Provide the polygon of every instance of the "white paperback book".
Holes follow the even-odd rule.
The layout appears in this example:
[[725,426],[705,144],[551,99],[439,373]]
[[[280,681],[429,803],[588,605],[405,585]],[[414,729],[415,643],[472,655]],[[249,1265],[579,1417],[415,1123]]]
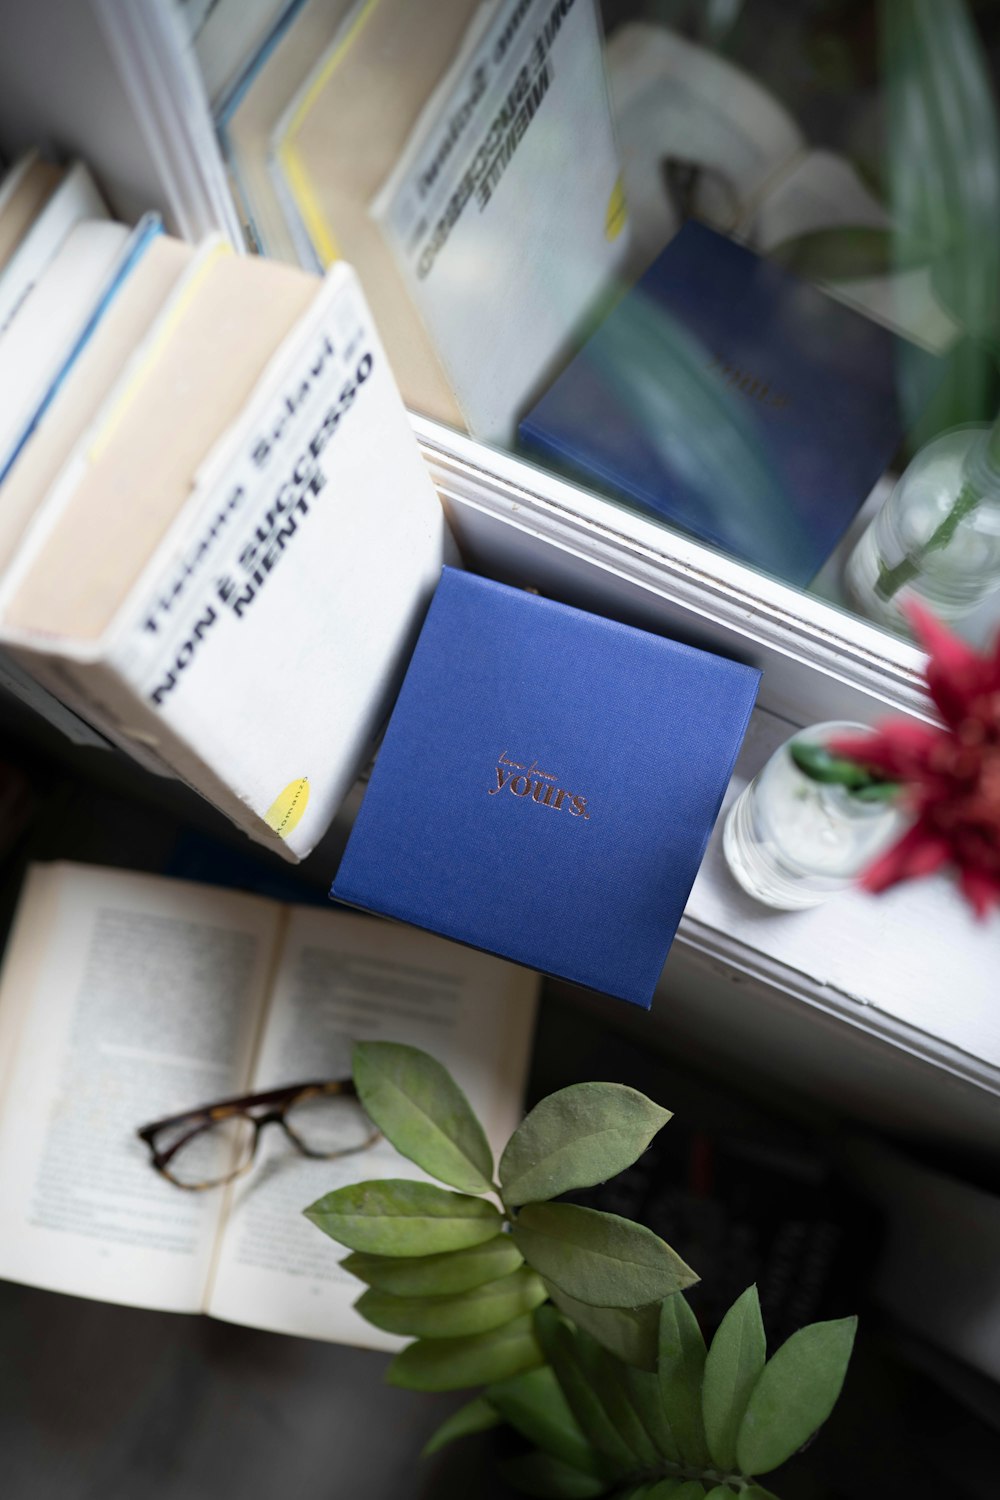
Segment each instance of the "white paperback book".
[[83,163],[77,162],[66,173],[0,275],[0,335],[4,332],[25,302],[37,280],[63,243],[70,230],[82,220],[108,218],[107,211],[89,171]]
[[40,275],[31,294],[0,340],[0,482],[42,403],[79,344],[103,292],[113,277],[131,233],[127,227],[105,219],[81,221],[69,231],[62,245]]
[[487,441],[512,442],[518,420],[569,354],[583,320],[609,288],[622,265],[627,243],[624,202],[603,65],[601,30],[594,0],[504,0],[484,7],[461,52],[424,109],[393,172],[371,204],[371,212],[390,247],[451,382],[470,431]]
[[[157,215],[147,214],[132,231],[109,220],[84,220],[74,226],[42,273],[20,312],[0,340],[0,571],[30,519],[24,512],[25,496],[19,496],[17,504],[4,481],[54,399],[131,272],[162,228]],[[49,721],[74,743],[105,748],[111,743],[99,715],[63,682],[47,685],[45,666],[38,662],[31,673],[0,651],[0,687]],[[48,442],[47,431],[39,441]],[[155,768],[146,757],[147,769]]]
[[[142,346],[130,367],[49,493],[0,587],[0,641],[28,671],[42,660],[126,742],[134,742],[222,810],[249,835],[295,861],[307,855],[328,826],[366,759],[391,706],[442,566],[456,557],[442,512],[356,277],[339,262],[317,286],[313,301],[268,366],[239,418],[205,459],[186,502],[106,626],[93,635],[68,635],[12,622],[11,601],[69,504],[107,430],[126,408],[146,356]],[[102,538],[78,566],[96,566]]]

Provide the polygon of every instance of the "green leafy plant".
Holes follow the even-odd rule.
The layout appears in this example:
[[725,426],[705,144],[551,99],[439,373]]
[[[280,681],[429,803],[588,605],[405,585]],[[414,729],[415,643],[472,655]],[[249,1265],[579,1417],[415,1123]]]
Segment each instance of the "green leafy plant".
[[354,1078],[364,1109],[398,1151],[446,1187],[411,1179],[377,1180],[344,1187],[318,1200],[305,1213],[319,1228],[352,1251],[342,1264],[368,1286],[355,1306],[375,1327],[413,1338],[388,1367],[389,1383],[430,1392],[485,1387],[437,1430],[424,1451],[431,1454],[461,1436],[506,1423],[534,1446],[503,1466],[508,1482],[528,1495],[558,1497],[616,1496],[623,1500],[768,1499],[755,1477],[775,1469],[812,1437],[836,1404],[853,1346],[855,1318],[802,1328],[768,1359],[756,1288],[750,1287],[728,1312],[708,1348],[682,1291],[698,1278],[670,1246],[647,1228],[618,1216],[554,1199],[603,1181],[634,1163],[671,1115],[635,1089],[599,1081],[570,1086],[540,1101],[507,1142],[496,1171],[486,1136],[462,1091],[439,1063],[415,1047],[371,1041],[354,1048]]

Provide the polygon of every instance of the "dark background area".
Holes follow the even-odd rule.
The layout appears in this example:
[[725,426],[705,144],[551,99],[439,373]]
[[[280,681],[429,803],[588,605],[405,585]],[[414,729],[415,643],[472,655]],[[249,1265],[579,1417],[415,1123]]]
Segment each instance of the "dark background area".
[[[758,1281],[772,1348],[801,1322],[859,1311],[861,1334],[843,1398],[821,1438],[774,1477],[781,1500],[861,1500],[882,1495],[970,1500],[991,1494],[1000,1446],[1000,1401],[992,1384],[894,1326],[868,1293],[881,1248],[881,1215],[840,1173],[838,1139],[847,1125],[755,1085],[750,1060],[742,1061],[739,1079],[706,1071],[701,1059],[673,1052],[668,1009],[652,1050],[625,1023],[626,1006],[549,982],[544,990],[528,1099],[582,1078],[606,1078],[632,1083],[674,1111],[674,1118],[635,1168],[582,1200],[647,1221],[700,1270],[704,1282],[691,1296],[707,1331],[750,1280]],[[0,1470],[9,1500],[202,1500],[226,1492],[257,1500],[279,1493],[366,1499],[505,1495],[496,1462],[517,1440],[493,1432],[466,1440],[426,1462],[419,1448],[464,1395],[431,1397],[383,1385],[387,1356],[222,1324],[209,1319],[127,1309],[0,1283]],[[28,859],[70,858],[245,886],[279,898],[321,901],[337,856],[337,832],[299,868],[254,850],[205,804],[175,783],[160,782],[116,754],[75,750],[12,707],[2,737],[3,777],[18,779],[21,816],[3,830],[1,897],[6,925]]]

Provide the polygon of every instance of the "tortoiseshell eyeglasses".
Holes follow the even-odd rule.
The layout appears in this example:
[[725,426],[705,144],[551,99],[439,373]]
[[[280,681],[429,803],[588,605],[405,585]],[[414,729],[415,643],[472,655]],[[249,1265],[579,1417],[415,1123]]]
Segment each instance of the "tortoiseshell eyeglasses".
[[351,1080],[304,1083],[228,1099],[150,1123],[136,1132],[149,1148],[153,1166],[174,1185],[189,1190],[202,1190],[225,1184],[247,1171],[253,1162],[261,1129],[272,1122],[280,1125],[291,1143],[306,1157],[328,1160],[369,1148],[381,1135],[364,1113]]

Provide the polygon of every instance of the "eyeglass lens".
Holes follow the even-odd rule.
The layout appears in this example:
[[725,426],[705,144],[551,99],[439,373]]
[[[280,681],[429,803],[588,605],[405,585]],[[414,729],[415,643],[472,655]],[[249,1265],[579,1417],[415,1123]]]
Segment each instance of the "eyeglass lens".
[[306,1151],[321,1156],[330,1156],[360,1150],[371,1142],[375,1129],[355,1098],[347,1094],[331,1093],[304,1096],[288,1107],[284,1114],[284,1122],[287,1130]]
[[[192,1188],[214,1186],[231,1179],[247,1168],[254,1154],[257,1125],[251,1114],[235,1114],[208,1121],[197,1127],[183,1121],[156,1134],[156,1150],[163,1156],[176,1144],[176,1149],[165,1163],[166,1174],[179,1185]],[[290,1103],[279,1116],[294,1144],[307,1154],[328,1158],[360,1150],[370,1144],[377,1133],[355,1098],[345,1093],[307,1094]]]
[[[256,1128],[252,1119],[244,1115],[233,1115],[207,1124],[191,1133],[191,1126],[180,1127],[176,1133],[182,1135],[182,1142],[166,1164],[166,1172],[176,1182],[185,1187],[211,1186],[224,1182],[248,1167],[254,1151]],[[169,1136],[157,1135],[156,1146],[164,1154],[175,1143]]]

